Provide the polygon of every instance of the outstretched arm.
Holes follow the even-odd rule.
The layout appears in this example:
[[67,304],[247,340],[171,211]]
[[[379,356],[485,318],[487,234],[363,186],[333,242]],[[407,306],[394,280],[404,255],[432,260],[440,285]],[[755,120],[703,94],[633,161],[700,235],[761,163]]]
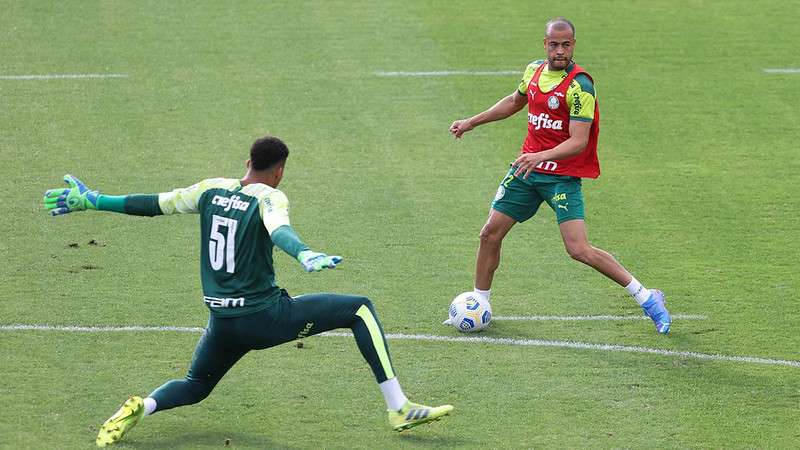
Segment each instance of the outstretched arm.
[[115,196],[101,194],[97,191],[90,189],[76,177],[68,174],[64,176],[64,181],[68,184],[69,188],[51,189],[46,191],[43,199],[45,208],[49,210],[53,216],[87,210],[102,210],[135,215],[152,216],[164,214],[159,204],[159,194],[139,194]]
[[482,124],[507,118],[521,110],[527,102],[527,96],[522,95],[517,89],[509,95],[503,98],[490,108],[470,118],[454,121],[450,128],[450,132],[457,138],[461,138],[464,133],[473,129]]

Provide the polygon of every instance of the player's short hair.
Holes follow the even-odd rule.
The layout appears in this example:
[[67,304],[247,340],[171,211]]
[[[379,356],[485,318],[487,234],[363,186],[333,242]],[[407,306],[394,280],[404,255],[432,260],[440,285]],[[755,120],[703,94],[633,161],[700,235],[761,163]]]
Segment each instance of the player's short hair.
[[547,37],[551,28],[561,31],[568,27],[572,32],[574,38],[575,34],[575,28],[572,22],[563,16],[559,16],[551,19],[546,23],[545,28],[545,32],[544,36]]
[[265,170],[271,168],[287,159],[289,152],[288,148],[285,143],[278,138],[273,136],[266,136],[256,140],[251,147],[250,154],[251,167],[255,170]]

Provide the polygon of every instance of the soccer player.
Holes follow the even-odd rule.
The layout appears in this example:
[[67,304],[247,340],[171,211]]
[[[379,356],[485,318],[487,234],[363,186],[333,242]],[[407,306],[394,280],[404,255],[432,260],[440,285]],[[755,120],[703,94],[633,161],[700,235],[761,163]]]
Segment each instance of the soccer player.
[[488,301],[494,273],[499,265],[502,240],[517,222],[523,222],[535,215],[542,202],[546,202],[555,213],[567,253],[574,259],[588,265],[624,287],[652,320],[658,333],[669,334],[671,318],[664,304],[665,296],[660,290],[648,289],[629,273],[612,255],[590,244],[587,239],[581,183],[582,178],[597,178],[600,173],[597,151],[600,117],[592,77],[572,60],[575,44],[575,27],[564,16],[547,21],[543,43],[547,58],[529,64],[517,89],[488,109],[474,116],[453,122],[449,131],[457,138],[481,124],[508,118],[528,105],[528,132],[520,153],[501,182],[492,204],[487,222],[481,230],[475,270],[475,292]]
[[200,214],[201,240],[200,256],[203,299],[211,314],[208,325],[198,343],[185,379],[168,381],[144,399],[137,396],[129,398],[118,411],[103,424],[95,442],[101,447],[116,443],[145,415],[202,401],[232,366],[250,350],[269,348],[299,338],[338,328],[351,328],[361,353],[371,367],[387,405],[389,421],[394,430],[400,431],[441,418],[454,408],[450,405],[431,407],[409,402],[396,377],[382,328],[371,301],[367,297],[324,293],[291,297],[275,283],[272,249],[276,246],[298,260],[307,272],[336,268],[343,258],[312,251],[298,236],[289,221],[287,197],[277,188],[283,176],[289,149],[279,138],[268,136],[255,141],[250,150],[246,173],[243,179],[214,178],[204,180],[189,187],[152,195],[103,195],[86,187],[80,180],[70,175],[63,177],[70,187],[47,190],[43,204],[54,216],[88,209],[147,216],[194,213]]

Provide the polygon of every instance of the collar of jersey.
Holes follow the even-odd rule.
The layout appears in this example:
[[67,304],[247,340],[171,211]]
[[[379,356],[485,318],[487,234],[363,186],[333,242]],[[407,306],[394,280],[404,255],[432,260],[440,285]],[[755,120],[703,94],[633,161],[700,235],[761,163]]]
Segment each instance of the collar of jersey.
[[545,68],[547,72],[554,73],[558,73],[569,74],[575,68],[575,64],[574,62],[570,62],[570,63],[565,69],[558,71],[552,71],[549,69],[549,65],[546,61],[545,64]]

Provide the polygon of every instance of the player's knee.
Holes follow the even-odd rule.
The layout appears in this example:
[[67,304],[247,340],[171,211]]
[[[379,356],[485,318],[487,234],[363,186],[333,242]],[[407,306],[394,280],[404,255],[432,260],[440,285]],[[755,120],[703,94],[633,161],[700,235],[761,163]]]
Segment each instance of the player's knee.
[[498,229],[497,229],[487,224],[481,229],[479,236],[480,241],[481,245],[497,245],[502,242],[503,236]]
[[373,310],[373,306],[371,301],[368,297],[362,296],[355,296],[354,299],[355,304],[359,306],[365,306],[371,310]]
[[376,320],[378,320],[378,316],[372,301],[368,297],[362,296],[354,296],[353,299],[354,310],[353,311],[353,317],[357,319],[359,315],[363,320],[364,314],[364,307],[368,310],[370,315]]
[[584,263],[588,263],[591,259],[592,254],[593,250],[591,246],[585,245],[576,244],[574,245],[567,245],[566,250],[570,257],[575,260]]

